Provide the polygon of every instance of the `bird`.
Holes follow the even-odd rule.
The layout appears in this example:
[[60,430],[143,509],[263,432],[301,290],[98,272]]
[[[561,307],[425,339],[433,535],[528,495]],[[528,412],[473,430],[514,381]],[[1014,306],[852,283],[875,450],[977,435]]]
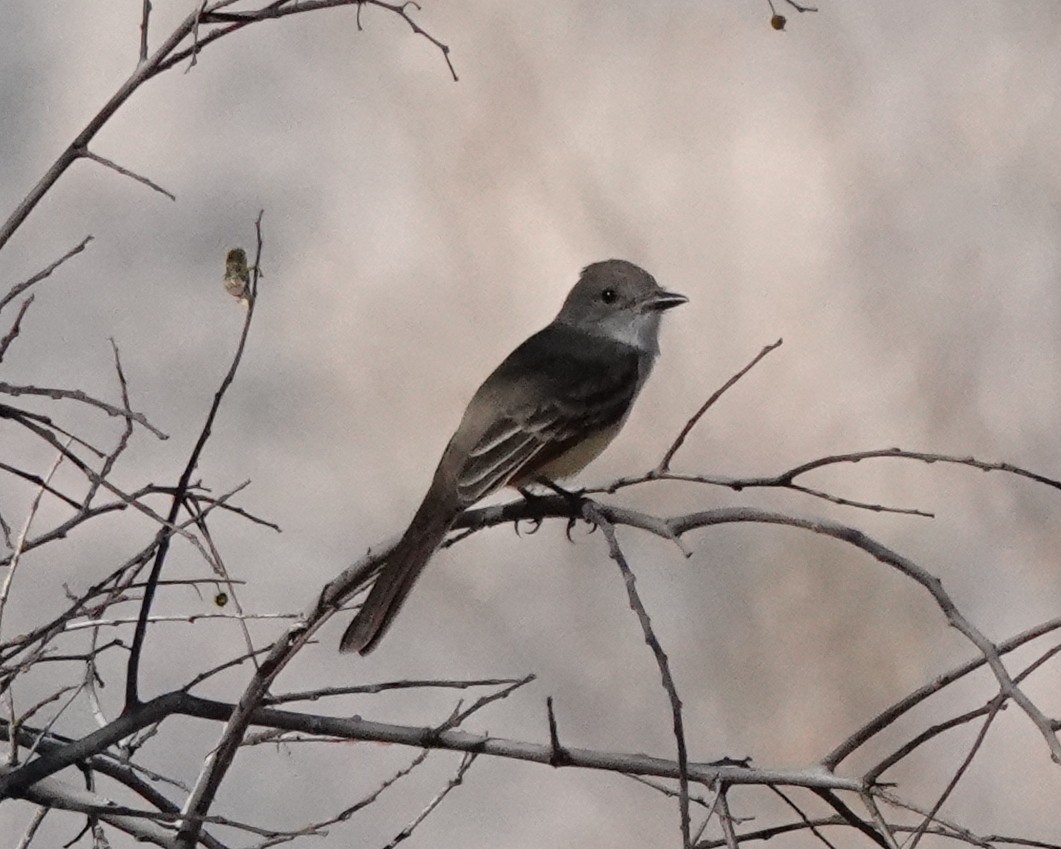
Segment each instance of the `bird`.
[[251,296],[250,287],[250,273],[245,251],[241,248],[235,248],[228,251],[226,258],[226,267],[223,282],[227,292],[239,300],[244,307],[249,306]]
[[[578,473],[605,449],[622,427],[659,353],[658,337],[662,313],[689,300],[685,296],[662,288],[648,272],[627,260],[610,259],[585,266],[552,322],[519,345],[484,381],[470,401],[439,462],[427,492],[406,531],[385,560],[366,599],[341,638],[340,651],[369,654],[384,636],[422,571],[461,512],[507,484],[526,494],[526,488],[539,483],[555,488],[557,482]],[[356,589],[353,585],[339,590],[340,599]]]

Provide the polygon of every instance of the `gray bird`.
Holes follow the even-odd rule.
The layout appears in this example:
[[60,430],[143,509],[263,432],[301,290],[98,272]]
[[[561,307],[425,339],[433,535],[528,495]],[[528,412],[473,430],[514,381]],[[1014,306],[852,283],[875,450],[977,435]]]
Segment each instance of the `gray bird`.
[[586,266],[553,322],[521,344],[489,376],[474,395],[441,458],[428,491],[407,530],[388,557],[362,607],[341,638],[340,650],[369,653],[386,632],[414,583],[460,512],[505,485],[521,489],[531,484],[556,481],[575,474],[598,456],[619,432],[657,357],[661,313],[688,300],[685,296],[661,288],[650,274],[630,262],[614,259]]

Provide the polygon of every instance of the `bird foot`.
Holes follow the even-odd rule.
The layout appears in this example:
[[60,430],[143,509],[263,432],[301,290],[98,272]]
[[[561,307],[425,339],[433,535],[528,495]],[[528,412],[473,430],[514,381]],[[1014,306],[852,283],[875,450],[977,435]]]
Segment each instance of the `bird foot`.
[[[544,500],[544,497],[536,494],[520,486],[517,490],[531,508],[535,510],[534,505],[539,504]],[[532,535],[538,531],[543,523],[543,516],[534,516],[526,520],[532,523],[532,528],[528,531],[528,535]],[[515,532],[520,536],[519,524],[521,519],[517,518],[514,523]]]
[[[539,477],[536,482],[552,491],[566,500],[570,508],[570,513],[565,530],[568,541],[573,542],[571,533],[584,513],[584,507],[589,500],[585,495],[585,489],[574,491],[567,490],[548,478]],[[597,523],[590,522],[590,534],[597,529]]]

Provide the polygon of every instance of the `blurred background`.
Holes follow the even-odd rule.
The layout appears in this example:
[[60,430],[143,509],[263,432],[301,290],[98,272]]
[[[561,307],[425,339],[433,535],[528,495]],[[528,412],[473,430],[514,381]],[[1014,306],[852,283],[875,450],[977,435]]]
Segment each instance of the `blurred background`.
[[[238,503],[283,527],[281,535],[230,516],[214,517],[214,533],[247,609],[297,612],[344,566],[406,526],[471,392],[510,349],[552,318],[582,265],[613,256],[636,261],[691,302],[666,318],[659,364],[622,436],[577,482],[589,486],[652,468],[693,410],[768,342],[785,342],[712,409],[674,460],[675,471],[738,476],[769,474],[826,454],[892,446],[1006,461],[1059,477],[1059,351],[1061,5],[950,2],[829,3],[774,32],[765,2],[514,3],[427,3],[415,19],[452,49],[456,84],[438,50],[391,13],[341,8],[245,29],[143,87],[99,133],[92,150],[161,183],[177,203],[93,163],[75,163],[0,254],[0,293],[93,234],[91,246],[43,283],[0,372],[6,382],[71,387],[118,399],[109,338],[119,345],[135,408],[172,437],[163,443],[139,431],[115,475],[123,487],[175,482],[234,349],[244,313],[220,284],[229,247],[254,248],[254,218],[264,209],[263,278],[248,350],[197,473],[219,493],[251,479]],[[918,587],[851,548],[790,529],[739,525],[691,534],[692,557],[634,531],[619,531],[684,699],[691,759],[752,755],[759,766],[808,765],[888,704],[975,654]],[[540,676],[469,725],[502,736],[546,742],[545,696],[553,695],[564,744],[673,757],[670,708],[602,537],[552,521],[531,537],[497,527],[437,556],[380,650],[364,661],[334,651],[347,617],[337,617],[280,680],[278,691],[402,678]],[[665,515],[742,503],[851,523],[938,575],[964,613],[998,641],[1058,614],[1057,491],[1012,476],[883,459],[820,471],[805,482],[849,498],[934,512],[934,520],[837,507],[802,495],[655,483],[608,499]],[[0,6],[0,199],[5,217],[136,66],[141,5],[14,0]],[[480,759],[461,786],[415,834],[409,846],[678,846],[677,804],[623,777]],[[347,806],[415,753],[395,746],[306,744],[246,751],[225,784],[215,814],[291,829]],[[1011,706],[941,814],[978,831],[1057,839],[1061,779],[1032,723]],[[62,585],[80,591],[148,542],[151,524],[122,513],[23,563],[0,637],[11,637],[63,606]],[[158,625],[147,646],[147,696],[241,651],[234,622]],[[313,846],[383,845],[422,809],[460,759],[437,752],[411,780]],[[306,706],[311,710],[427,725],[445,720],[457,696],[413,692]],[[886,775],[928,806],[976,735],[968,725]],[[143,758],[190,783],[217,736],[215,726],[171,719]],[[986,673],[924,707],[885,740],[893,746],[932,723],[981,704],[997,692]],[[104,415],[56,404],[34,407],[110,446],[120,427]],[[9,427],[0,431],[4,455],[43,475],[53,454]],[[1061,713],[1061,679],[1056,664],[1030,679],[1028,691],[1048,712]],[[17,526],[35,493],[25,483],[0,477],[0,511]],[[185,589],[165,593],[159,612],[213,611],[213,599]],[[762,788],[732,793],[733,814],[762,816],[777,805]],[[152,50],[192,5],[155,0]],[[206,573],[191,547],[177,542],[171,576]],[[0,806],[0,834],[20,834],[31,808]],[[120,709],[121,665],[105,670],[105,708]],[[95,728],[91,714],[72,710],[58,726],[71,735]],[[203,689],[231,699],[246,675],[242,670]],[[46,846],[69,840],[77,830],[56,816]],[[283,626],[255,623],[262,642]],[[47,501],[41,522],[66,514]],[[31,704],[39,681],[15,693]]]

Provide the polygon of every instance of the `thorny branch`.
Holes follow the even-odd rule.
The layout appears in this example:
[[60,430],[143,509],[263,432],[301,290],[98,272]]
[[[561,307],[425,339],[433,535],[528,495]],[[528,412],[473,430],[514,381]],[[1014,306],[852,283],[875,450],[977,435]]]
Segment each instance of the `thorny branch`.
[[257,230],[257,250],[252,280],[252,298],[249,304],[238,343],[230,365],[220,384],[201,430],[176,486],[164,527],[159,532],[153,562],[145,588],[126,673],[125,703],[127,710],[139,703],[139,669],[141,653],[146,636],[147,624],[161,571],[168,552],[172,536],[168,529],[174,526],[188,491],[192,476],[198,464],[199,458],[210,436],[214,420],[218,414],[223,399],[234,378],[243,356],[255,309],[262,246],[261,227],[263,212],[259,213],[256,224]]
[[[19,559],[29,551],[64,538],[83,523],[133,507],[159,525],[154,539],[79,596],[71,592],[67,610],[0,644],[0,690],[9,708],[0,733],[12,746],[11,762],[0,770],[0,797],[20,797],[41,806],[21,841],[29,845],[47,809],[84,813],[100,842],[102,823],[161,846],[225,848],[205,827],[216,822],[261,836],[261,846],[274,845],[351,817],[438,749],[465,755],[455,773],[395,841],[405,837],[459,785],[476,756],[486,756],[678,782],[678,790],[652,785],[679,798],[685,846],[736,845],[801,830],[827,844],[824,827],[854,828],[878,845],[896,849],[896,835],[938,835],[979,847],[1004,842],[1057,849],[1061,844],[1016,837],[977,834],[940,816],[940,809],[972,760],[998,712],[1012,701],[1030,718],[1057,760],[1059,724],[1021,689],[1026,679],[1061,652],[1061,645],[1048,648],[1014,676],[1001,658],[1061,627],[1061,619],[1049,620],[996,645],[968,620],[930,572],[850,525],[746,507],[660,516],[589,501],[584,516],[599,524],[623,576],[646,640],[652,647],[671,703],[677,759],[562,745],[550,696],[548,740],[532,743],[465,729],[469,718],[533,680],[533,676],[471,680],[412,680],[309,689],[271,697],[274,680],[338,608],[340,601],[326,588],[266,650],[249,645],[173,691],[142,701],[138,683],[142,649],[151,624],[174,619],[207,627],[216,618],[277,617],[276,613],[159,615],[151,611],[158,587],[207,580],[165,581],[160,577],[173,534],[188,534],[210,564],[221,567],[221,555],[205,517],[216,506],[260,524],[276,527],[226,502],[231,495],[209,498],[191,476],[245,348],[253,307],[247,313],[237,352],[175,486],[149,485],[128,493],[110,478],[137,424],[164,438],[141,414],[133,412],[116,345],[113,350],[122,400],[120,408],[80,392],[3,383],[0,392],[77,401],[121,418],[123,431],[114,449],[105,453],[61,429],[45,416],[3,405],[2,417],[35,433],[85,476],[89,492],[75,498],[39,475],[6,462],[0,470],[39,488],[7,566],[0,603],[2,613]],[[754,768],[743,762],[689,763],[679,697],[614,530],[620,525],[659,536],[690,555],[686,536],[733,522],[779,524],[834,539],[863,552],[916,582],[977,651],[977,656],[907,695],[840,742],[822,760],[799,769]],[[418,749],[412,762],[338,815],[295,832],[272,831],[209,814],[218,790],[251,727],[321,739],[384,742]],[[154,182],[95,153],[89,147],[104,124],[145,81],[181,63],[191,67],[204,48],[232,32],[262,21],[338,6],[356,6],[358,28],[363,7],[376,7],[398,18],[440,50],[454,79],[449,47],[422,29],[412,16],[418,5],[367,0],[277,0],[239,11],[230,0],[200,3],[152,53],[150,47],[151,2],[143,0],[137,66],[133,74],[77,136],[0,228],[1,248],[73,161],[89,159],[173,197]],[[737,491],[772,487],[802,493],[839,505],[924,516],[926,511],[859,502],[804,485],[803,477],[825,467],[871,460],[903,459],[1005,472],[1059,490],[1061,481],[1008,463],[890,448],[821,457],[766,477],[732,478],[672,473],[670,463],[705,414],[729,388],[781,342],[766,347],[695,411],[654,470],[615,482],[605,492],[665,480],[721,486]],[[401,725],[277,709],[278,704],[397,691],[475,686],[494,689],[442,720],[420,725]],[[929,806],[919,805],[876,782],[886,769],[911,756],[925,742],[984,717],[978,737],[946,787]],[[836,772],[851,755],[865,748],[926,700],[985,665],[990,668],[998,689],[986,703],[944,718],[874,760],[875,765],[858,775]],[[124,710],[112,721],[95,709],[100,728],[77,738],[60,734],[58,722],[73,698],[95,687],[96,662],[104,651],[126,651],[121,637],[99,646],[95,636],[103,626],[123,627],[135,623]],[[219,739],[193,788],[135,763],[136,752],[152,734],[167,732],[175,715],[225,723]],[[746,785],[787,787],[818,796],[835,810],[834,816],[812,818],[792,796],[784,796],[799,821],[745,831],[729,810],[734,788]],[[527,517],[572,519],[571,500],[557,497],[468,511],[454,526],[472,532]],[[86,684],[56,689],[16,711],[12,681],[45,663],[83,666]],[[228,669],[247,677],[237,702],[212,701],[193,694],[202,682]],[[28,528],[45,493],[77,514],[30,538]],[[0,299],[0,311],[85,248],[88,238]],[[689,804],[708,808],[704,828],[715,817],[724,836],[718,842],[691,836]],[[92,629],[92,644],[84,654],[58,653],[52,641],[67,630]],[[118,804],[95,790],[96,773],[142,800],[139,808]],[[33,301],[32,293],[21,304],[0,340],[0,360],[17,338]],[[346,573],[367,582],[389,550],[386,544],[351,566]],[[73,765],[87,772],[87,790],[72,787],[55,774]],[[914,827],[887,820],[895,810],[915,812],[921,819]],[[143,499],[165,496],[171,503],[166,518],[148,507]],[[697,782],[716,791],[710,804],[689,791]],[[97,455],[103,466],[96,471],[79,456],[83,448]],[[117,616],[119,604],[139,604],[136,618]],[[257,288],[262,243],[260,218],[253,290]],[[100,489],[118,500],[96,504]],[[861,803],[869,814],[857,814],[850,803]],[[797,11],[813,10],[786,0]],[[232,590],[224,577],[211,579]]]
[[637,616],[646,643],[652,651],[660,673],[662,684],[671,706],[674,737],[676,741],[679,776],[680,827],[683,847],[687,849],[691,846],[690,831],[688,757],[681,702],[670,667],[670,662],[655,633],[648,613],[636,589],[636,578],[619,545],[613,525],[604,514],[593,502],[587,501],[583,509],[583,514],[588,522],[601,528],[608,545],[609,555],[619,568],[624,580],[630,606]]
[[[148,45],[150,2],[143,5],[139,51],[140,60],[131,75],[70,143],[0,227],[0,250],[5,245],[51,188],[72,164],[82,158],[101,158],[90,152],[89,145],[107,122],[145,82],[186,60],[193,59],[210,44],[237,30],[261,22],[343,6],[373,6],[397,16],[409,25],[413,33],[426,39],[442,53],[452,76],[456,80],[448,46],[421,27],[409,11],[418,8],[415,3],[388,3],[383,0],[300,0],[296,3],[285,0],[272,0],[255,9],[236,12],[221,11],[231,5],[231,0],[203,0],[186,16],[151,54]],[[0,308],[32,283],[28,282],[21,289],[17,287],[0,301]],[[126,172],[164,194],[169,194],[148,179]],[[55,269],[50,267],[43,276]],[[108,167],[117,167],[107,161]],[[84,243],[74,251],[83,249]]]

